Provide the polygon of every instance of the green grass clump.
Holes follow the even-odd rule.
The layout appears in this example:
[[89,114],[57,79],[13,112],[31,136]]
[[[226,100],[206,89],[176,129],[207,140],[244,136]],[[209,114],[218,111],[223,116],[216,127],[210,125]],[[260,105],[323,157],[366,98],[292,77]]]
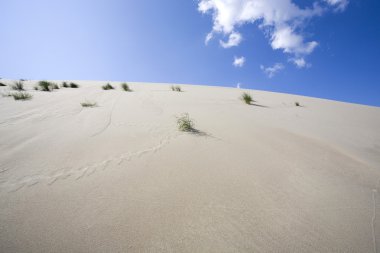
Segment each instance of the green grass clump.
[[32,95],[26,92],[18,91],[20,92],[15,92],[10,95],[16,100],[28,100],[32,99]]
[[247,104],[251,104],[251,103],[253,100],[250,94],[246,92],[244,92],[241,97],[242,100]]
[[44,81],[39,81],[38,84],[37,90],[39,87],[39,90],[44,91],[50,92],[51,91],[56,88],[55,87],[55,86],[59,87],[57,85],[51,82],[43,80]]
[[181,116],[177,118],[177,125],[179,130],[182,131],[186,132],[190,132],[194,131],[194,125],[193,121],[189,118],[189,114],[187,113],[186,113]]
[[93,107],[97,106],[97,103],[95,102],[86,101],[81,103],[82,107]]
[[121,86],[124,91],[131,92],[132,91],[128,85],[127,83],[122,83]]
[[71,82],[70,84],[70,88],[79,88],[79,85],[75,83]]
[[114,87],[108,83],[106,85],[102,86],[103,91],[104,90],[107,90],[114,89]]
[[172,84],[171,89],[173,91],[181,92],[182,90],[180,86],[173,86]]
[[22,91],[24,90],[24,86],[22,81],[16,81],[12,86],[11,84],[11,89],[15,90]]
[[299,102],[295,102],[295,106],[298,107],[300,106],[300,103]]

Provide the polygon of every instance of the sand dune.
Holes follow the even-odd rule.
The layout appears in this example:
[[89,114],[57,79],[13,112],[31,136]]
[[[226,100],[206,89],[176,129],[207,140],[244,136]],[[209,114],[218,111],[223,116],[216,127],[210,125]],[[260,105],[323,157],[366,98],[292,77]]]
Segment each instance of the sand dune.
[[[380,108],[285,94],[256,91],[249,91],[256,102],[248,106],[238,99],[243,89],[182,85],[183,92],[172,92],[168,84],[129,83],[134,92],[125,92],[120,89],[120,83],[111,83],[117,89],[105,91],[100,88],[105,82],[78,82],[79,89],[63,88],[50,92],[34,91],[35,81],[26,81],[25,85],[34,98],[28,101],[15,101],[9,97],[0,97],[0,252],[373,252],[380,251],[380,167]],[[193,118],[198,134],[181,132],[177,129],[176,116],[186,112]],[[79,104],[87,100],[96,102],[98,106],[85,109]],[[6,93],[10,87],[0,87],[0,92]],[[294,101],[300,102],[302,107],[295,107]]]

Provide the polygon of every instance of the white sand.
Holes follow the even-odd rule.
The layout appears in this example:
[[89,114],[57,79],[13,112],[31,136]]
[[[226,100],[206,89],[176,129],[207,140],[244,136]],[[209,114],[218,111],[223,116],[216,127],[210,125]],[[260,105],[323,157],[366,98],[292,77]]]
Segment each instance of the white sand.
[[[50,93],[31,90],[35,82],[30,81],[26,84],[34,98],[30,101],[16,101],[7,97],[0,97],[0,252],[371,252],[380,251],[380,108],[260,91],[250,91],[258,106],[244,104],[237,98],[243,93],[240,89],[181,85],[184,92],[172,92],[168,85],[130,83],[133,93],[122,92],[119,83],[113,83],[117,90],[103,91],[100,87],[105,82],[79,82],[80,89],[61,89]],[[201,134],[181,133],[177,129],[175,116],[187,111]],[[97,101],[99,107],[83,109],[79,103],[87,100]],[[294,107],[294,101],[298,101],[305,107]],[[6,92],[9,87],[0,87],[0,92]]]

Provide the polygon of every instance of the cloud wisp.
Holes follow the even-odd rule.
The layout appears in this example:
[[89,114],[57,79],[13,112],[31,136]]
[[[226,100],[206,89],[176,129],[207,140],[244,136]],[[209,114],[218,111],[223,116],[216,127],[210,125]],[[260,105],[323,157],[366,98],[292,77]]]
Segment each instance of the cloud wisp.
[[270,67],[266,67],[262,65],[261,64],[260,68],[269,78],[271,78],[275,75],[280,71],[284,69],[284,65],[280,63],[278,63],[274,64],[274,65]]
[[234,57],[233,66],[238,67],[243,67],[245,63],[245,57],[241,56],[242,57],[235,57],[237,56]]

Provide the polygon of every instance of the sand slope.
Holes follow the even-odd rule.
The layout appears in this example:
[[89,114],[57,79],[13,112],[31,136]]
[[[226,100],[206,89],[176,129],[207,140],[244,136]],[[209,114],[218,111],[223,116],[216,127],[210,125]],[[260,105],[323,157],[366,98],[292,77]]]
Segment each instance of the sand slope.
[[[116,90],[104,91],[99,87],[105,82],[79,82],[80,89],[62,89],[50,93],[31,90],[35,82],[27,81],[27,86],[33,96],[31,101],[16,101],[8,97],[0,97],[0,252],[371,252],[380,251],[380,167],[380,108],[260,91],[249,91],[257,102],[249,107],[238,100],[242,90],[227,88],[182,85],[184,92],[171,92],[169,85],[130,83],[134,91],[130,93],[121,91],[119,84],[115,82]],[[177,130],[175,116],[187,111],[201,134],[182,133]],[[82,108],[79,103],[87,100],[97,101],[98,108]],[[304,107],[294,107],[294,101],[299,101]],[[6,92],[9,87],[0,87],[0,92]]]

